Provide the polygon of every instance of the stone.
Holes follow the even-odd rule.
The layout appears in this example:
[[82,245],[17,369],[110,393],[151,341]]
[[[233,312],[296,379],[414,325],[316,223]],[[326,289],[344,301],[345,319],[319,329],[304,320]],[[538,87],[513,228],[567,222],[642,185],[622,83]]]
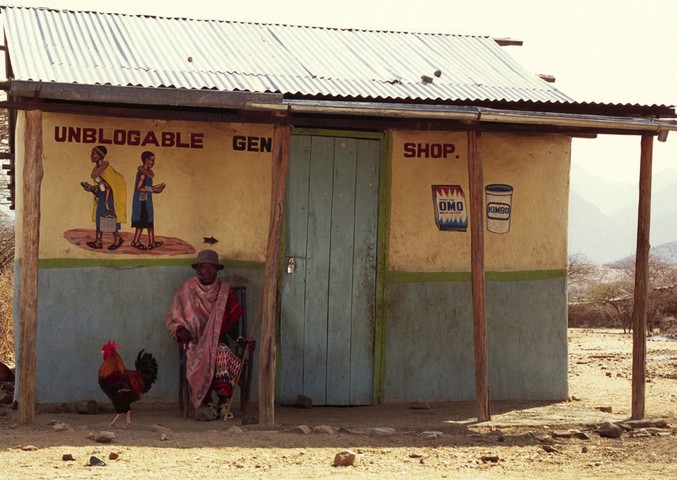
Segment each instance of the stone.
[[95,456],[91,456],[88,464],[90,466],[105,466],[106,464],[104,461]]
[[69,454],[63,454],[62,457],[62,461],[73,461],[75,460],[72,454],[68,453]]
[[573,433],[571,431],[567,430],[556,430],[551,433],[553,438],[563,438],[568,439],[573,437]]
[[632,438],[641,438],[650,437],[651,435],[647,429],[638,429],[636,430],[632,430],[628,435]]
[[372,436],[387,436],[394,435],[397,433],[395,429],[390,427],[375,427],[377,428],[372,428],[370,431]]
[[356,459],[356,454],[350,450],[346,450],[336,454],[334,459],[333,466],[337,467],[340,466],[354,466]]
[[112,442],[115,437],[115,436],[114,432],[108,431],[102,431],[95,435],[94,439],[96,442],[103,443],[108,443]]
[[110,460],[116,460],[118,459],[120,455],[118,453],[114,452],[110,452],[109,457]]
[[297,398],[296,405],[299,407],[309,409],[312,407],[312,399],[309,397],[299,394]]
[[443,433],[439,431],[425,431],[421,433],[421,436],[428,438],[438,438],[443,436]]
[[598,427],[598,432],[601,437],[610,438],[620,438],[623,432],[622,428],[610,422],[605,422]]
[[612,407],[610,406],[599,406],[594,408],[597,410],[606,413],[612,413]]
[[56,422],[52,427],[54,431],[59,431],[72,430],[71,426],[68,424],[61,422]]
[[344,433],[352,435],[368,435],[369,431],[365,428],[348,428],[342,427],[340,428],[339,429],[339,433]]
[[489,462],[492,463],[496,463],[499,461],[499,457],[495,455],[486,455],[480,457],[480,460],[485,463]]
[[84,414],[93,415],[97,414],[99,410],[97,402],[94,400],[88,400],[90,401],[77,402],[74,407],[75,411],[80,414]]
[[331,435],[335,434],[337,430],[332,427],[324,425],[320,425],[313,428],[313,433],[325,434],[329,434]]
[[313,432],[312,431],[307,425],[300,425],[296,427],[292,427],[284,432],[291,433],[298,433],[306,435],[307,435]]
[[652,427],[663,428],[668,428],[667,422],[663,420],[659,420],[655,421],[651,420],[640,419],[638,420],[628,420],[623,423],[627,424],[631,429],[648,428]]

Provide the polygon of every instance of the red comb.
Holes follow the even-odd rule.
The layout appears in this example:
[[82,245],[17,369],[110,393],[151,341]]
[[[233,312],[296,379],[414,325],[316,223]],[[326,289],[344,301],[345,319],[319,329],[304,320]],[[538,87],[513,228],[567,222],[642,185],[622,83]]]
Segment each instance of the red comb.
[[104,344],[102,348],[102,350],[105,356],[108,357],[109,355],[117,350],[119,346],[115,341],[110,340]]

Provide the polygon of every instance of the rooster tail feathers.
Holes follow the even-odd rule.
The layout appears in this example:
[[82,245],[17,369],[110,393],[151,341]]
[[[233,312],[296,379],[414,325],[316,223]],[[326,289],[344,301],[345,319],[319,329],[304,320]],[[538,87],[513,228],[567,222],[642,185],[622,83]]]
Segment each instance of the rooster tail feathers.
[[158,363],[151,353],[144,353],[144,349],[138,353],[135,365],[135,367],[138,373],[140,373],[143,379],[143,394],[149,391],[153,383],[156,381],[158,373]]

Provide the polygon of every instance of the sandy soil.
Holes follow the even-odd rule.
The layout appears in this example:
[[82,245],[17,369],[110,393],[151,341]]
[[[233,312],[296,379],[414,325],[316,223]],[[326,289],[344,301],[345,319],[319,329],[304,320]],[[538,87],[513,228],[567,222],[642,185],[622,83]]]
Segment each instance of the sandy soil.
[[[181,416],[175,405],[154,405],[142,402],[135,405],[132,429],[114,428],[112,443],[100,443],[91,438],[108,429],[112,414],[49,413],[43,405],[33,426],[17,426],[17,412],[8,408],[0,409],[0,478],[94,478],[117,479],[144,478],[275,478],[280,480],[304,478],[497,478],[575,478],[579,479],[654,478],[677,478],[677,340],[648,340],[645,423],[630,425],[632,337],[617,330],[570,329],[570,400],[566,402],[492,402],[492,418],[490,422],[476,423],[474,403],[413,404],[350,408],[276,408],[274,427],[246,423],[251,418],[236,411],[234,420],[201,422]],[[598,428],[607,421],[626,426],[620,438],[601,437]],[[356,455],[353,466],[334,466],[336,454],[349,450]],[[92,455],[104,461],[104,466],[89,466]]]

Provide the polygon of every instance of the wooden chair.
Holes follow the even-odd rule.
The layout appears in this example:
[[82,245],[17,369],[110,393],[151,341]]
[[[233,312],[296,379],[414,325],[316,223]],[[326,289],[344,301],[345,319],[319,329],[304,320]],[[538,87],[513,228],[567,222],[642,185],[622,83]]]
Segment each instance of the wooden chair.
[[[186,354],[187,344],[183,343],[179,343],[179,370],[178,401],[179,409],[184,412],[184,416],[188,417],[192,406],[190,400],[188,383],[186,377]],[[242,370],[238,384],[240,392],[240,409],[243,414],[249,401],[252,371],[251,364],[251,357],[249,354],[246,360],[242,366]],[[236,293],[239,302],[242,307],[242,315],[238,320],[236,325],[238,336],[248,339],[247,308],[246,287],[240,286],[230,288]],[[235,353],[239,358],[243,358],[244,354],[244,349],[237,345]]]

